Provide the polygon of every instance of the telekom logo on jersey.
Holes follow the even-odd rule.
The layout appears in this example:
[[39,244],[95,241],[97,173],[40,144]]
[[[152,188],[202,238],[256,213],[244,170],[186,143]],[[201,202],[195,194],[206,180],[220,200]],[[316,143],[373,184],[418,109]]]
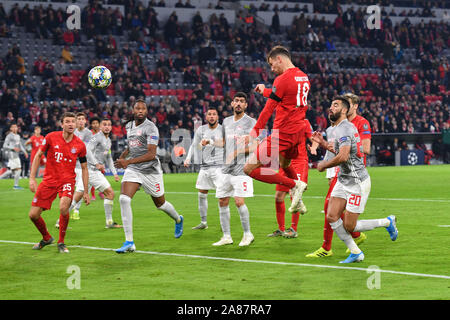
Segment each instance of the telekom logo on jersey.
[[55,152],[55,158],[57,163],[60,163],[63,158],[63,153],[61,152]]

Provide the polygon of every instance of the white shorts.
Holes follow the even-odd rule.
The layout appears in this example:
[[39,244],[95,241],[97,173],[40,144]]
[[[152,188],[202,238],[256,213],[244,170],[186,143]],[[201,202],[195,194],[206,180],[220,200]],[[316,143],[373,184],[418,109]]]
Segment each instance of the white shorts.
[[328,168],[326,170],[326,178],[328,179],[335,178],[333,177],[337,176],[338,170],[339,172],[339,167],[337,166],[338,167]]
[[[91,187],[93,187],[100,192],[104,192],[107,188],[112,187],[107,179],[100,171],[96,170],[90,171],[92,170],[88,170],[89,174],[89,182],[88,189],[90,190]],[[83,170],[75,168],[76,176],[76,192],[84,192],[84,187],[82,179],[82,171]]]
[[129,168],[126,168],[121,182],[132,182],[139,183],[143,188],[145,192],[153,197],[160,197],[164,195],[164,189],[163,174],[146,174],[140,173]]
[[369,176],[361,183],[348,186],[344,186],[341,182],[337,181],[330,196],[331,197],[343,198],[347,200],[346,210],[353,213],[363,213],[370,193],[371,185],[371,181]]
[[84,187],[82,179],[82,169],[80,168],[75,168],[76,178],[75,187],[75,191],[78,192],[82,192],[84,191]]
[[218,185],[220,182],[222,174],[222,169],[220,168],[210,168],[208,169],[200,169],[197,179],[196,184],[196,189],[203,190],[207,190],[216,189]]
[[8,160],[7,166],[10,170],[21,169],[21,163],[20,158],[16,158]]
[[239,197],[245,198],[248,197],[253,197],[253,179],[248,176],[233,176],[229,174],[222,174],[222,176],[218,186],[216,190],[216,198]]

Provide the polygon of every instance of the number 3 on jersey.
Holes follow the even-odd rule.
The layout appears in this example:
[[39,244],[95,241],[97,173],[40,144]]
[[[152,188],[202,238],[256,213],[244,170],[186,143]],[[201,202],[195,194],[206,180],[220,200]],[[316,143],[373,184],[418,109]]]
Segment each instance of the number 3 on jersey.
[[303,106],[307,106],[307,98],[310,87],[308,82],[301,82],[299,83],[298,84],[298,89],[296,99],[297,97],[297,107]]

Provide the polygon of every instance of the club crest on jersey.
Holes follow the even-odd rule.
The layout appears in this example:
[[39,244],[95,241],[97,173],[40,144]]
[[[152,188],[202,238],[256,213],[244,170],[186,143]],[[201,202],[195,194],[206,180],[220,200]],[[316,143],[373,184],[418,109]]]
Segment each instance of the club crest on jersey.
[[71,151],[71,153],[75,154],[77,151],[77,149],[76,148],[72,148]]
[[141,131],[140,129],[136,131],[136,134],[139,136],[143,135],[142,134],[142,129]]

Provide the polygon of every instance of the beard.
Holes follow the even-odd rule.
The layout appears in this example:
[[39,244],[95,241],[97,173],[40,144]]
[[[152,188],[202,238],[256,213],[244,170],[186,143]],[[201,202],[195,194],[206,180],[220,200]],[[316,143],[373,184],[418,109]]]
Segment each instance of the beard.
[[330,112],[329,116],[329,120],[333,121],[334,122],[336,121],[341,117],[342,111],[339,111],[339,112],[332,114]]
[[211,127],[215,126],[218,121],[210,122],[208,121],[209,126]]

